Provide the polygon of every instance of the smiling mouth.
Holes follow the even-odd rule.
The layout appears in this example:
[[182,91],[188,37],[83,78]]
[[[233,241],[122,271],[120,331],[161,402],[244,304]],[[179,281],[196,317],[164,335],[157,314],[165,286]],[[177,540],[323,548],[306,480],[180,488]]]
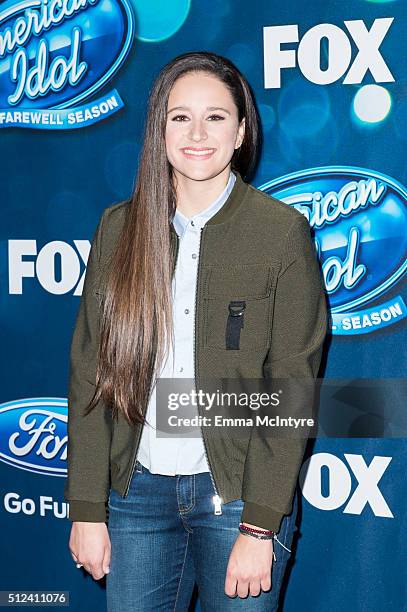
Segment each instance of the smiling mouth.
[[209,148],[202,149],[188,148],[183,148],[185,149],[181,149],[181,150],[186,157],[193,158],[205,159],[210,157],[215,151],[217,149]]

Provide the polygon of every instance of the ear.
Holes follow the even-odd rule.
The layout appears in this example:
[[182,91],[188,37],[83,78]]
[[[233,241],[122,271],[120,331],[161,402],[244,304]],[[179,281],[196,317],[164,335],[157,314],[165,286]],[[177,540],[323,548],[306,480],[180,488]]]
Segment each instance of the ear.
[[239,125],[238,132],[235,145],[235,149],[238,149],[241,145],[244,139],[245,129],[245,118],[243,118]]

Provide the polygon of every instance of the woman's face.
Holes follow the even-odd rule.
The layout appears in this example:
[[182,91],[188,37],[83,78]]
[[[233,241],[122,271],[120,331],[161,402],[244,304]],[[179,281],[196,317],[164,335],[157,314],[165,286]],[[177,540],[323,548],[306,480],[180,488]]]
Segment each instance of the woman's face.
[[187,73],[178,79],[170,92],[167,109],[166,135],[165,133],[167,157],[175,172],[191,180],[206,180],[217,176],[229,165],[235,149],[241,145],[244,135],[244,118],[239,126],[237,108],[227,87],[216,77],[204,72]]

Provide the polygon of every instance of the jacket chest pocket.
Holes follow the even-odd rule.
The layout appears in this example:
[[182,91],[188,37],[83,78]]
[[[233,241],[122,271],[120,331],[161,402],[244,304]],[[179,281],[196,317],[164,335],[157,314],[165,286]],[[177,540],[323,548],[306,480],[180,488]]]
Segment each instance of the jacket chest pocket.
[[205,314],[204,319],[204,342],[206,346],[233,351],[242,350],[263,349],[270,345],[271,335],[271,328],[273,285],[273,268],[267,264],[241,264],[235,266],[218,268],[214,267],[210,270],[204,287],[203,296]]

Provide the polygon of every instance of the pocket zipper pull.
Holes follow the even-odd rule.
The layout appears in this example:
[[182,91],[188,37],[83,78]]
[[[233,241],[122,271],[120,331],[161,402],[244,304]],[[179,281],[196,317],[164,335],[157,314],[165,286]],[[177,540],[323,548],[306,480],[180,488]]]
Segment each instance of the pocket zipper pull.
[[216,515],[221,515],[222,513],[222,509],[221,507],[222,501],[219,495],[214,495],[212,498],[215,510],[214,513]]
[[226,326],[225,335],[226,349],[236,350],[240,348],[240,332],[244,325],[244,313],[246,306],[246,302],[241,300],[232,300],[228,306],[228,312],[229,310]]

